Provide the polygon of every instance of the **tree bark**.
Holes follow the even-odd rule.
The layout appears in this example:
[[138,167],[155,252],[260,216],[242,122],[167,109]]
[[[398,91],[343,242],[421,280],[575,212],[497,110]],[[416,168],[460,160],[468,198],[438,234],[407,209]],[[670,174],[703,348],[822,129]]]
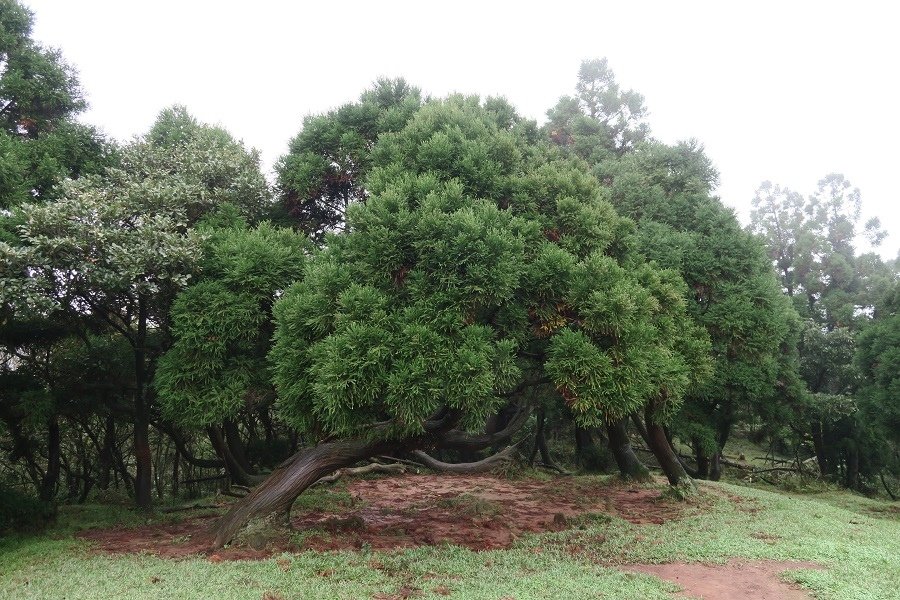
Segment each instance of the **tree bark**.
[[327,442],[301,451],[278,467],[268,478],[244,498],[236,503],[224,516],[219,519],[209,533],[212,547],[219,548],[231,541],[242,527],[251,520],[287,511],[300,494],[323,476],[341,468],[348,467],[361,460],[391,451],[398,444],[385,441],[351,440],[335,442]]
[[663,426],[654,421],[652,404],[648,404],[645,413],[645,422],[652,451],[671,485],[693,489],[695,485],[683,467],[667,439]]
[[263,481],[265,477],[252,474],[246,471],[232,453],[231,449],[226,441],[221,428],[214,426],[208,428],[209,437],[213,447],[219,456],[223,459],[226,470],[234,483],[247,486],[252,486]]
[[635,454],[628,436],[626,426],[628,419],[624,418],[606,426],[609,439],[609,446],[620,472],[621,477],[625,479],[632,479],[638,481],[651,481],[651,475],[646,466],[642,464]]
[[695,458],[697,468],[696,475],[698,479],[706,479],[710,477],[710,458],[707,454],[701,442],[695,439],[693,442]]
[[506,442],[527,423],[532,410],[530,405],[519,406],[517,411],[503,429],[492,433],[470,434],[464,431],[455,429],[444,432],[441,436],[440,446],[442,449],[462,451],[474,451],[481,450],[489,446]]
[[240,437],[240,433],[235,422],[231,419],[223,421],[223,430],[227,446],[230,453],[234,460],[247,475],[256,475],[255,471],[246,455],[244,445]]
[[479,461],[462,463],[448,463],[437,460],[422,451],[414,451],[413,456],[424,465],[430,469],[441,472],[460,474],[472,474],[488,472],[500,465],[513,459],[516,451],[516,446],[509,446],[503,450],[486,458]]

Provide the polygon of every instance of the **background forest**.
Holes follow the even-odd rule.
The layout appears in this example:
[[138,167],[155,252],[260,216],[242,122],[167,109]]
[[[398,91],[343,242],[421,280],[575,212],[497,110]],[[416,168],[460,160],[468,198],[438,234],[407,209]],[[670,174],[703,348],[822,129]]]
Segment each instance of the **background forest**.
[[[256,153],[219,126],[198,122],[184,106],[166,107],[146,134],[122,144],[77,119],[86,102],[75,71],[59,53],[32,40],[32,15],[15,0],[0,0],[0,530],[33,525],[62,503],[127,502],[141,508],[226,491],[249,494],[219,523],[215,543],[224,545],[252,517],[287,510],[305,488],[333,470],[388,455],[452,473],[516,461],[555,471],[613,472],[642,481],[658,468],[681,493],[690,493],[693,479],[721,479],[725,468],[790,487],[832,484],[893,499],[900,485],[900,265],[873,252],[884,235],[877,220],[861,221],[861,193],[841,174],[827,174],[806,193],[762,182],[746,228],[715,194],[719,174],[695,139],[669,146],[653,138],[640,93],[620,88],[606,59],[585,60],[543,125],[522,117],[505,98],[429,97],[403,79],[379,79],[355,101],[307,119],[268,179]],[[743,443],[767,449],[765,468],[747,467]]]

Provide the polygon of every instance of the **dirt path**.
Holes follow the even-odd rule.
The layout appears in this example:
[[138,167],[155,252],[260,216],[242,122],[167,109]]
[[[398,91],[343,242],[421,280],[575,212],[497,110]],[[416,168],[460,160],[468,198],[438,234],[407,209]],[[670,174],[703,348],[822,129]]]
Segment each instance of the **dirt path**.
[[[366,547],[385,550],[427,545],[456,544],[479,551],[509,547],[522,534],[561,530],[577,525],[580,519],[613,515],[638,524],[658,524],[679,517],[687,507],[682,503],[661,499],[662,486],[630,486],[625,484],[563,477],[545,481],[503,479],[487,475],[460,476],[408,474],[394,477],[352,481],[346,489],[358,502],[348,509],[337,513],[314,509],[294,512],[292,522],[294,533],[232,546],[213,555],[222,559],[262,558],[281,551],[354,549]],[[110,553],[146,552],[175,557],[195,554],[205,549],[190,540],[211,525],[214,515],[189,519],[175,525],[151,525],[130,529],[115,528],[85,531],[79,536],[93,542],[99,551]]]
[[781,580],[780,573],[792,569],[819,569],[823,567],[815,563],[792,561],[732,561],[724,565],[712,565],[697,563],[676,563],[653,565],[630,565],[621,567],[622,570],[653,575],[679,585],[684,591],[675,597],[700,598],[704,600],[809,600],[813,597],[805,590]]

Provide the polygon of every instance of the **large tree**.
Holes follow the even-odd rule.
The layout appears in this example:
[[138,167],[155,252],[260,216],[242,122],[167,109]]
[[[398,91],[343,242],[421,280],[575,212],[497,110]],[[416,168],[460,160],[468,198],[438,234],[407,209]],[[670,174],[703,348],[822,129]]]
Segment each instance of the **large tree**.
[[896,281],[896,269],[885,263],[875,253],[857,254],[857,247],[864,242],[876,247],[885,236],[876,217],[862,223],[860,192],[841,174],[830,174],[820,181],[815,192],[807,196],[768,182],[761,184],[753,201],[750,228],[764,239],[784,292],[807,322],[799,343],[801,373],[811,395],[798,406],[798,428],[810,436],[822,476],[834,478],[842,473],[847,486],[860,487],[862,474],[870,476],[875,472],[871,465],[880,461],[877,457],[887,446],[872,436],[864,414],[859,411],[858,396],[861,375],[857,368],[866,362],[854,362],[858,334],[871,320],[877,303]]
[[[271,356],[281,418],[319,443],[296,454],[227,514],[216,527],[215,544],[227,543],[248,519],[288,509],[298,494],[325,473],[379,453],[417,449],[480,449],[506,441],[525,420],[517,417],[495,434],[468,434],[501,408],[510,404],[527,417],[534,387],[548,389],[569,406],[580,425],[599,425],[641,410],[652,427],[660,429],[699,373],[691,366],[708,348],[705,336],[690,324],[678,275],[644,263],[630,250],[630,223],[618,217],[585,166],[533,141],[534,127],[474,99],[458,96],[425,104],[399,132],[383,134],[371,152],[367,201],[349,207],[345,233],[327,238],[326,249],[310,257],[301,280],[289,288],[275,306],[276,331]],[[673,472],[673,483],[685,481]]]
[[6,310],[43,317],[59,314],[70,320],[90,323],[93,328],[103,327],[125,339],[133,351],[134,377],[131,388],[136,468],[135,493],[138,506],[149,507],[151,499],[149,429],[153,399],[150,384],[157,356],[168,345],[169,307],[175,295],[197,270],[202,238],[193,225],[210,210],[228,204],[253,219],[265,210],[269,191],[258,167],[258,158],[221,129],[199,124],[178,106],[163,112],[147,136],[122,149],[120,165],[96,176],[66,181],[61,199],[52,202],[22,205],[17,214],[21,221],[15,246],[0,242],[0,302]]
[[796,327],[793,312],[780,293],[762,244],[755,237],[743,231],[733,212],[710,193],[717,175],[698,144],[690,142],[673,146],[656,143],[644,144],[609,168],[613,202],[620,211],[638,221],[639,248],[649,257],[680,272],[690,288],[686,299],[693,320],[710,332],[715,368],[713,377],[690,397],[675,432],[694,447],[699,477],[720,477],[720,455],[736,423],[773,412],[770,406],[777,398],[798,393],[795,363],[791,359],[792,348],[787,340]]
[[682,413],[675,418],[676,432],[694,447],[700,477],[720,477],[719,458],[735,424],[746,416],[762,414],[779,394],[796,393],[796,366],[791,359],[788,338],[794,326],[792,313],[781,298],[765,254],[764,245],[741,229],[735,215],[712,194],[719,176],[699,144],[693,140],[672,146],[649,140],[649,128],[643,124],[643,99],[637,92],[620,90],[605,59],[584,62],[579,72],[575,97],[564,97],[548,114],[547,135],[563,152],[584,158],[608,189],[610,200],[619,212],[637,222],[637,248],[644,256],[680,273],[688,285],[685,298],[692,320],[707,331],[712,341],[713,375],[702,388],[694,388]]
[[187,428],[208,430],[213,446],[221,456],[232,481],[245,485],[258,482],[237,424],[262,418],[268,437],[272,438],[270,413],[275,397],[265,360],[273,331],[271,311],[277,296],[302,275],[309,244],[305,237],[289,229],[278,229],[265,222],[252,230],[238,220],[225,227],[208,227],[199,278],[178,296],[171,310],[173,346],[161,357],[154,384],[160,395],[162,413],[168,420]]

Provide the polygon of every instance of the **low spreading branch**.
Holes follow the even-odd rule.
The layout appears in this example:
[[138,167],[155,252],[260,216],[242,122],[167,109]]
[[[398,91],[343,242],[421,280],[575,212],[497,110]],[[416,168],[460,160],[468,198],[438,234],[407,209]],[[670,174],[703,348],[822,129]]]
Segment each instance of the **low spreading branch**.
[[516,452],[516,445],[512,445],[497,453],[479,461],[466,463],[447,463],[435,459],[423,451],[414,451],[412,454],[428,468],[440,472],[463,474],[471,474],[488,472],[500,465],[513,459]]

